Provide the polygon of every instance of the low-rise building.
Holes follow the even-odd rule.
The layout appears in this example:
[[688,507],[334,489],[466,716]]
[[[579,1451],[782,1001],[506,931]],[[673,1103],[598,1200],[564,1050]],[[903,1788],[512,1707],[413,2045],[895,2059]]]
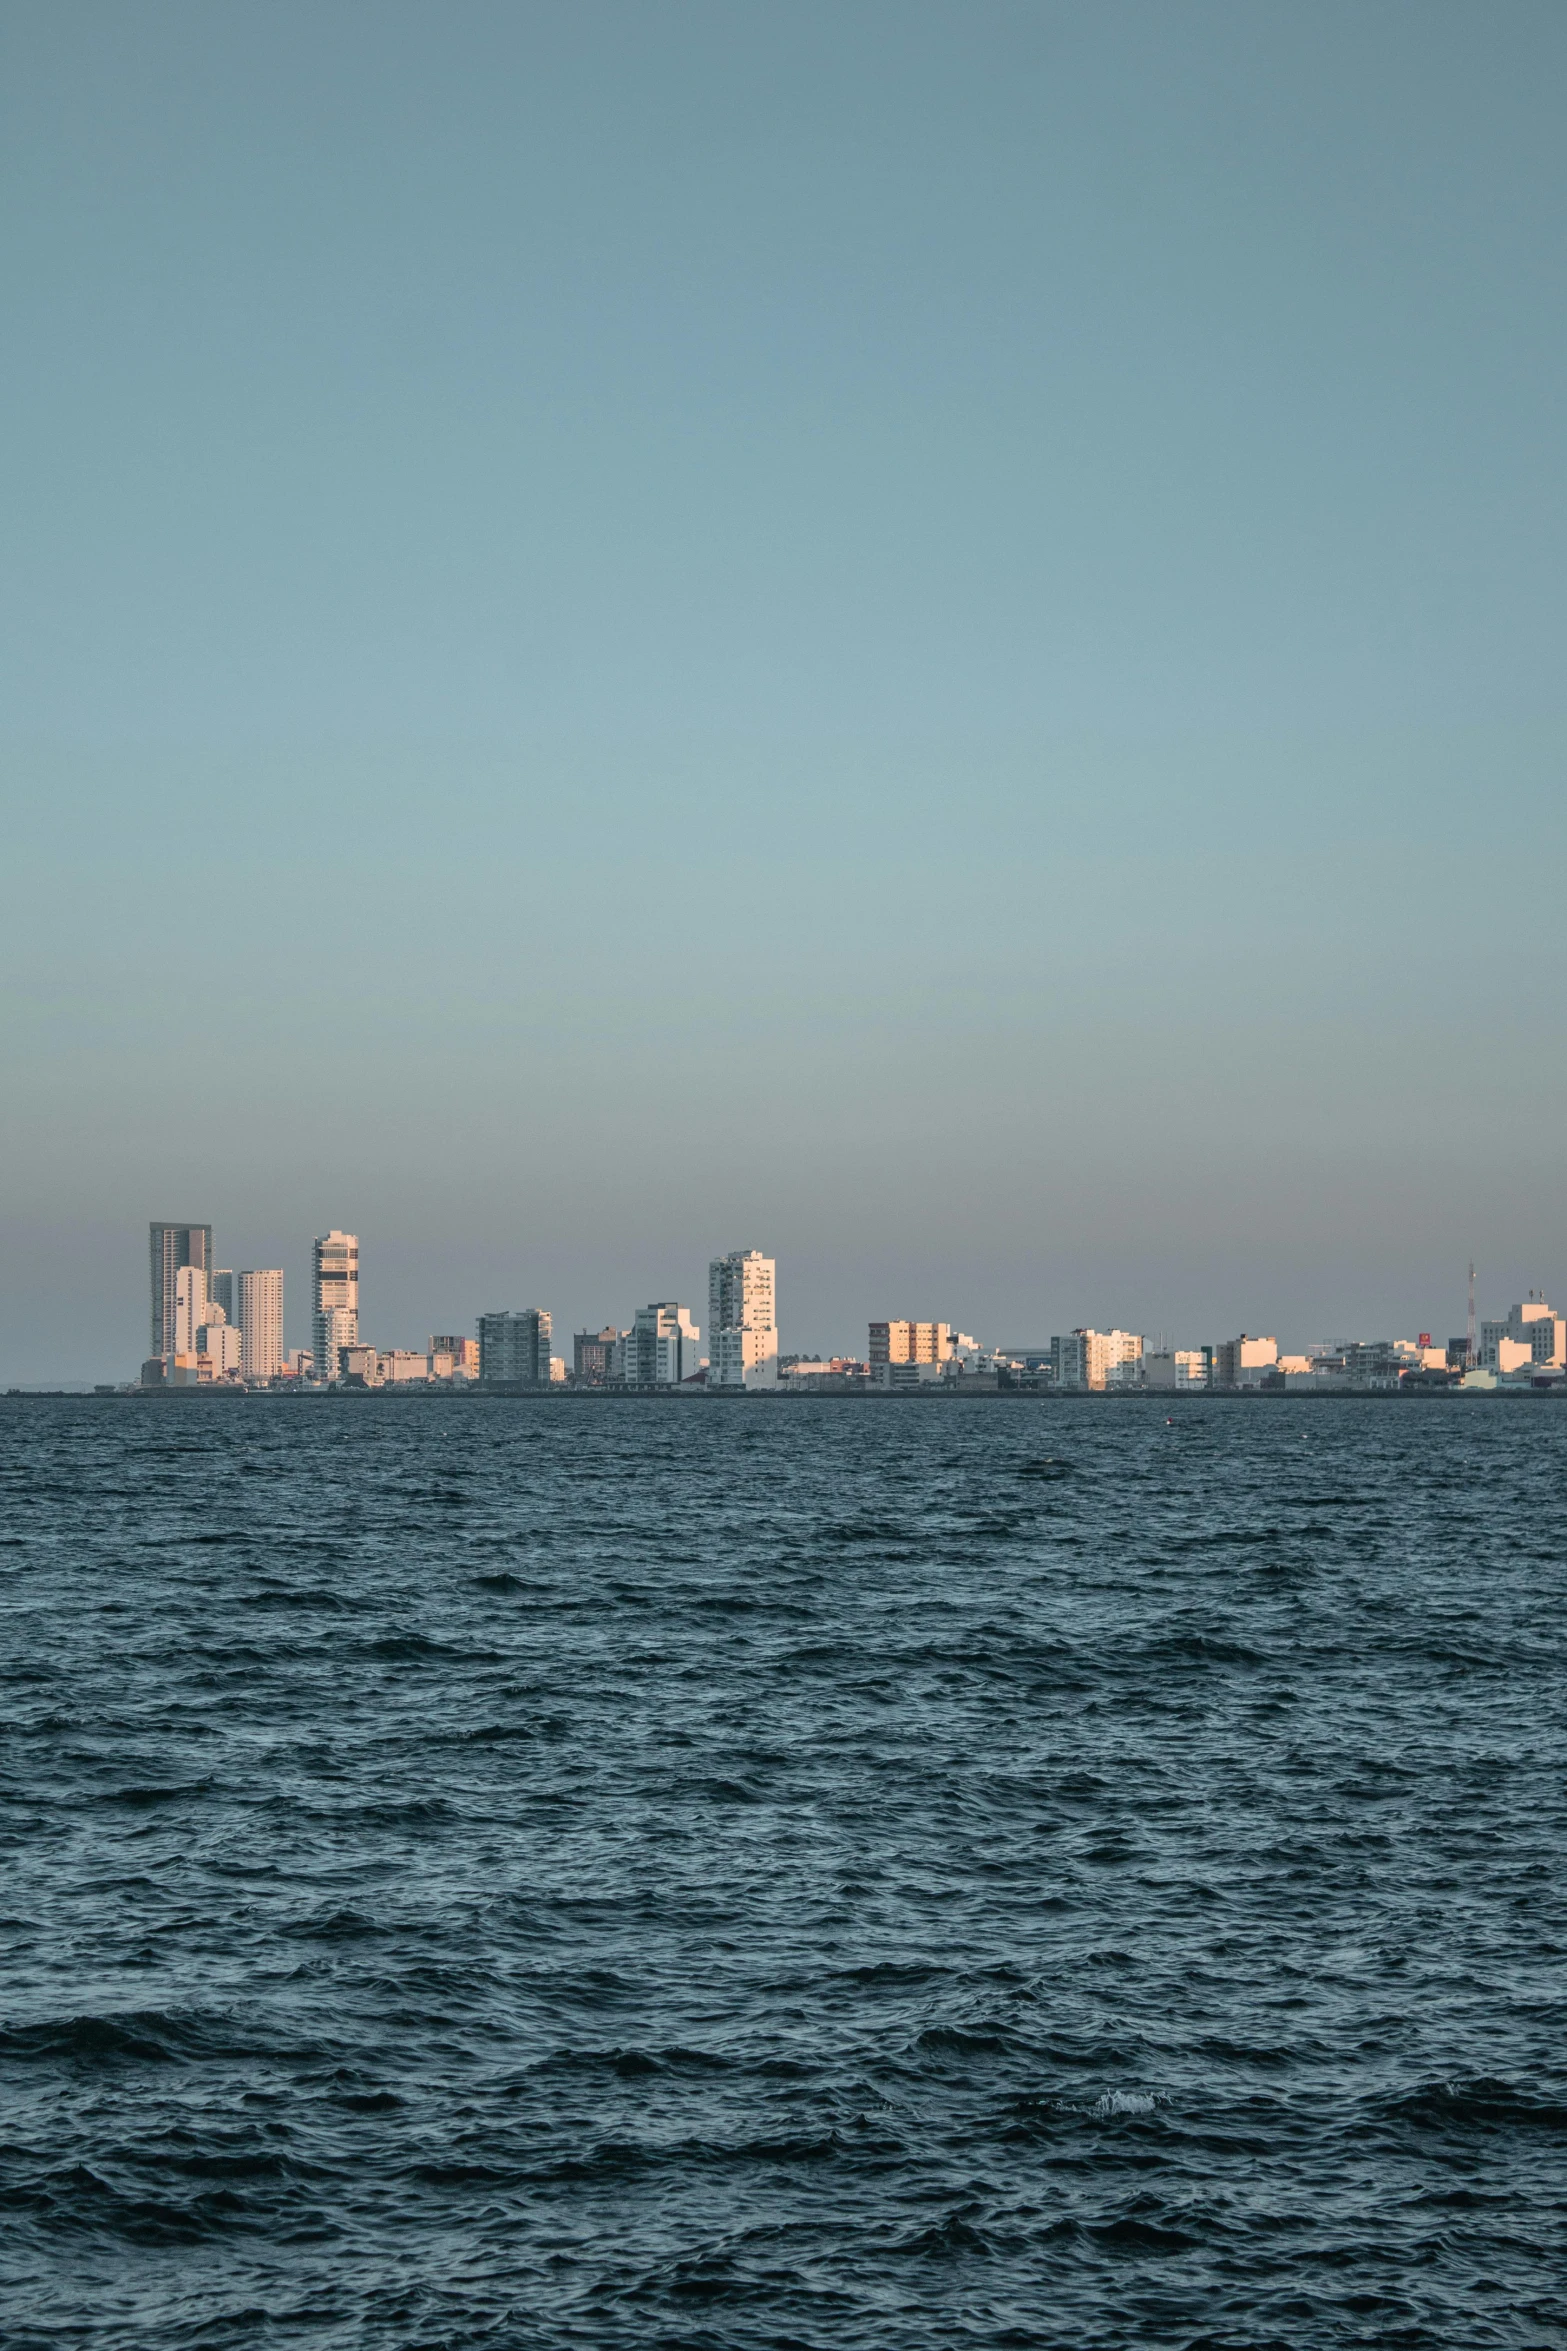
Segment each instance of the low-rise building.
[[1151,1389],[1174,1390],[1206,1390],[1208,1383],[1208,1360],[1202,1348],[1169,1350],[1162,1349],[1145,1353],[1143,1359],[1143,1383]]
[[446,1357],[450,1367],[446,1372],[431,1373],[436,1377],[449,1377],[457,1379],[477,1379],[479,1375],[479,1348],[477,1340],[454,1334],[431,1335],[429,1346],[430,1357]]

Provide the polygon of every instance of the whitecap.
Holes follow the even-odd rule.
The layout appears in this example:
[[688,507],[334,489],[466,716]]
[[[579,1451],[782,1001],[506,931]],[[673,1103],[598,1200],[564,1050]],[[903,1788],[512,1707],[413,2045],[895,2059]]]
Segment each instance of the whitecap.
[[1127,2115],[1143,2115],[1153,2111],[1156,2104],[1155,2096],[1145,2093],[1116,2090],[1103,2094],[1090,2111],[1097,2118]]

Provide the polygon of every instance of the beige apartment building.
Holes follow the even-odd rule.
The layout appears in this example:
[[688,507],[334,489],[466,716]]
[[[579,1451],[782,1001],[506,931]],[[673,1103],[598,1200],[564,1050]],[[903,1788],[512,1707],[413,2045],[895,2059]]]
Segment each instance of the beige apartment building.
[[868,1327],[868,1360],[871,1365],[943,1363],[950,1359],[953,1350],[950,1326],[942,1322],[925,1322],[910,1320],[888,1320],[870,1323]]

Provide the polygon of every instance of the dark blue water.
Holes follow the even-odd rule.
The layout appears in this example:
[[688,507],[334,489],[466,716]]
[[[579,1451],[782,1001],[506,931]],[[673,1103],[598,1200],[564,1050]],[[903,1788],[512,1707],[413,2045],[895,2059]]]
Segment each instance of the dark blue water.
[[8,2346],[694,2346],[1078,2347],[1567,2344],[1566,1410],[1547,1402],[1189,1403],[1171,1427],[1151,1405],[182,1399],[2,1405],[4,1766],[0,2291]]

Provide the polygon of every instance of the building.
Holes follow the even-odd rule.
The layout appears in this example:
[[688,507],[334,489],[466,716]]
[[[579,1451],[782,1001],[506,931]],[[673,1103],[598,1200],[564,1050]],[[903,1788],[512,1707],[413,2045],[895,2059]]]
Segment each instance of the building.
[[1051,1340],[1050,1367],[1055,1386],[1066,1390],[1099,1392],[1109,1388],[1137,1386],[1141,1382],[1143,1347],[1142,1337],[1116,1328],[1106,1333],[1087,1326]]
[[[1482,1325],[1484,1335],[1494,1333],[1496,1338],[1529,1346],[1529,1361],[1540,1367],[1561,1368],[1567,1360],[1567,1321],[1539,1297],[1512,1306],[1505,1325]],[[1482,1366],[1490,1363],[1483,1342],[1479,1355]]]
[[756,1390],[775,1389],[778,1381],[778,1343],[775,1262],[755,1250],[735,1251],[711,1261],[709,1303],[710,1388]]
[[1208,1382],[1208,1362],[1204,1349],[1158,1350],[1145,1354],[1143,1361],[1144,1384],[1152,1389],[1192,1391],[1206,1389]]
[[945,1364],[929,1359],[900,1359],[871,1363],[868,1372],[868,1384],[881,1388],[899,1390],[947,1384]]
[[871,1365],[944,1363],[953,1352],[950,1329],[945,1323],[902,1320],[869,1323],[868,1359]]
[[241,1334],[229,1325],[220,1308],[209,1305],[209,1319],[196,1332],[199,1377],[204,1380],[237,1378],[241,1370],[242,1349]]
[[383,1382],[389,1384],[405,1384],[411,1382],[426,1382],[432,1375],[432,1357],[426,1352],[396,1348],[380,1352],[380,1375]]
[[343,1349],[359,1345],[356,1310],[335,1307],[315,1317],[316,1346],[311,1351],[314,1381],[318,1384],[330,1384],[340,1377]]
[[606,1326],[598,1331],[580,1331],[574,1334],[572,1376],[579,1385],[602,1386],[615,1376],[616,1351],[622,1335],[615,1326]]
[[173,1334],[176,1281],[181,1270],[194,1265],[205,1275],[213,1269],[213,1227],[209,1224],[201,1225],[152,1222],[150,1226],[151,1321],[151,1356],[162,1358],[175,1352]]
[[637,1310],[631,1329],[624,1335],[622,1377],[630,1385],[663,1387],[678,1386],[695,1375],[700,1366],[700,1333],[688,1309],[673,1301],[652,1303]]
[[431,1335],[429,1350],[432,1357],[441,1356],[450,1358],[448,1372],[434,1376],[477,1379],[479,1375],[479,1348],[476,1339],[452,1335]]
[[371,1388],[380,1385],[383,1378],[380,1355],[374,1347],[355,1343],[343,1343],[338,1348],[336,1377],[343,1386]]
[[480,1316],[478,1326],[479,1374],[481,1382],[549,1386],[552,1320],[548,1310],[526,1309],[513,1312],[498,1311]]
[[246,1269],[234,1276],[237,1313],[229,1318],[237,1322],[241,1341],[241,1373],[247,1383],[265,1383],[283,1374],[283,1269]]
[[197,1333],[208,1320],[209,1312],[205,1271],[199,1265],[189,1264],[179,1269],[175,1277],[172,1313],[165,1326],[169,1353],[193,1357],[197,1351]]
[[239,1325],[238,1298],[235,1275],[232,1269],[214,1269],[208,1276],[208,1298],[221,1308],[227,1323],[237,1329]]
[[1257,1387],[1262,1384],[1264,1375],[1276,1367],[1278,1352],[1276,1339],[1272,1337],[1254,1337],[1243,1333],[1234,1339],[1219,1342],[1213,1350],[1213,1385],[1223,1388]]
[[328,1383],[338,1379],[341,1350],[358,1342],[358,1287],[359,1257],[357,1236],[334,1229],[313,1241],[312,1292],[312,1350],[317,1378]]

